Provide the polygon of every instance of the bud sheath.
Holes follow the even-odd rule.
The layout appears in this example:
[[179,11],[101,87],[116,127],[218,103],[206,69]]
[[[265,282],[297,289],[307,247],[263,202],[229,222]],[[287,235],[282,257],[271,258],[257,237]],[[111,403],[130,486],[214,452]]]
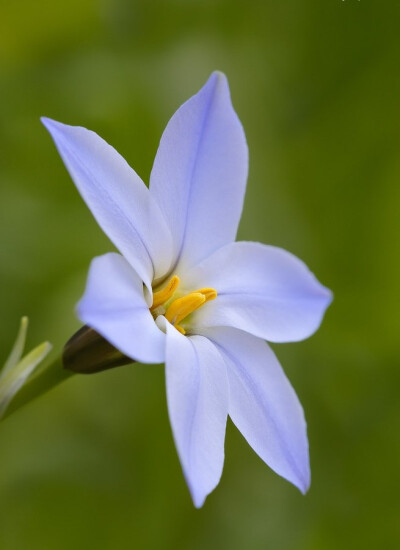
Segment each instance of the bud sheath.
[[64,347],[62,358],[64,368],[76,373],[85,374],[91,374],[135,362],[131,358],[127,357],[118,350],[93,329],[85,325],[68,340]]

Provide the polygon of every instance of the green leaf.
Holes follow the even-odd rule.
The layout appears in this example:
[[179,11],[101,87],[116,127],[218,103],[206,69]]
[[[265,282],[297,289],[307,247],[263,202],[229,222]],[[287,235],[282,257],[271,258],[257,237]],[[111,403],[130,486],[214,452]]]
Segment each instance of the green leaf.
[[[6,412],[8,406],[13,398],[37,367],[48,354],[52,348],[51,344],[48,342],[44,342],[33,350],[16,364],[9,366],[6,373],[3,372],[0,381],[0,420]],[[11,357],[17,346],[14,346],[13,351],[10,356]],[[18,343],[20,334],[19,333],[16,344]],[[16,357],[17,353],[13,356]]]
[[26,336],[29,322],[28,317],[25,316],[21,318],[19,331],[16,340],[12,349],[0,373],[0,380],[19,362],[22,356],[24,349],[26,340]]

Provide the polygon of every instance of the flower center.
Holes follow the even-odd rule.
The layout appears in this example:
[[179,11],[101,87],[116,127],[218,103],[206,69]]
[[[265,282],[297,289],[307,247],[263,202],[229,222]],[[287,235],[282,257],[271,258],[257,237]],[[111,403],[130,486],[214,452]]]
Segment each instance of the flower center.
[[180,281],[179,277],[174,275],[162,289],[153,293],[153,303],[150,310],[155,319],[159,315],[165,315],[166,319],[182,334],[186,333],[185,329],[179,324],[193,312],[201,307],[207,302],[213,300],[217,297],[217,290],[210,288],[202,288],[181,296],[176,294]]

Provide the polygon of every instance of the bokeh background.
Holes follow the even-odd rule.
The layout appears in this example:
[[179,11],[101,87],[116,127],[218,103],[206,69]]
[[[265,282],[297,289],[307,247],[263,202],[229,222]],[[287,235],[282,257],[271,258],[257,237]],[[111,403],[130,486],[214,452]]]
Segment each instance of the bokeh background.
[[201,87],[213,69],[223,70],[229,77],[234,105],[244,125],[250,149],[251,163],[247,197],[239,237],[279,245],[301,257],[336,296],[319,332],[308,341],[274,347],[305,408],[309,429],[313,482],[306,498],[267,468],[230,423],[227,431],[225,468],[221,484],[199,512],[193,508],[180,468],[168,423],[162,366],[134,365],[90,377],[77,376],[0,424],[0,546],[1,550],[126,549],[332,550],[400,548],[400,399],[400,110],[400,1],[344,0],[227,1],[219,0],[75,0],[52,2],[45,0],[0,1],[0,360],[6,357],[23,313],[31,318],[29,347],[49,338],[57,351],[79,326],[73,307],[82,293],[90,258],[113,249],[78,195],[47,133],[38,121],[41,115],[92,128],[118,149],[146,182],[162,130],[176,108]]

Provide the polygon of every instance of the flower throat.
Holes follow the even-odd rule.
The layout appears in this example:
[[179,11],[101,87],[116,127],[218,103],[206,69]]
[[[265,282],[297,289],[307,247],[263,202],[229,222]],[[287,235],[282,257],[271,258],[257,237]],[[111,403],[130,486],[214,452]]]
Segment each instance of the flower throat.
[[217,290],[210,288],[202,288],[194,291],[182,296],[177,297],[176,294],[180,281],[179,277],[174,275],[162,289],[153,293],[153,303],[150,310],[155,318],[159,315],[165,315],[166,319],[182,334],[187,333],[180,323],[193,312],[201,307],[207,302],[213,300],[217,297]]

